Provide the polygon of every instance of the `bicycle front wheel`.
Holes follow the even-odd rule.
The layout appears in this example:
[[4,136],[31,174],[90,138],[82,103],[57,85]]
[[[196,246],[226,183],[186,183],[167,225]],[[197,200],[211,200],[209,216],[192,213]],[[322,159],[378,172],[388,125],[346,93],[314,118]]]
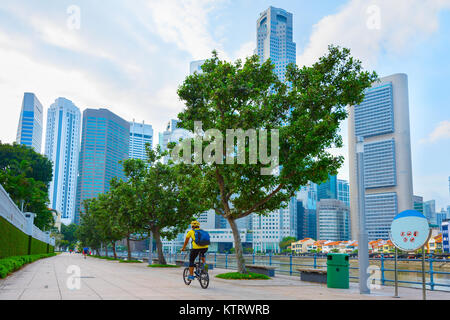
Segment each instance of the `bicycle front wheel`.
[[189,268],[185,268],[183,272],[183,278],[184,282],[186,285],[190,285],[191,281],[191,280],[188,279],[189,273]]
[[206,272],[204,271],[200,273],[199,280],[200,284],[203,289],[206,289],[208,287],[209,283],[209,274]]

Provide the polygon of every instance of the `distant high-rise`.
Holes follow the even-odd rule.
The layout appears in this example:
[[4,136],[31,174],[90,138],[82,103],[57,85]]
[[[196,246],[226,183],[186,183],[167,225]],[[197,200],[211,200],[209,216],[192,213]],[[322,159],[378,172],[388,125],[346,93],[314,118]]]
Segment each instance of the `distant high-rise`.
[[364,101],[359,105],[349,107],[349,154],[350,176],[350,197],[352,238],[356,239],[358,235],[359,223],[357,169],[356,158],[356,137],[364,137],[364,175],[366,224],[369,240],[388,239],[391,222],[397,213],[413,208],[413,192],[408,95],[408,82],[406,74],[395,74],[384,78],[372,84],[372,88],[366,89]]
[[413,198],[414,211],[415,210],[421,212],[423,215],[424,213],[424,206],[423,197],[414,195]]
[[252,214],[253,244],[253,248],[255,252],[280,252],[279,242],[285,237],[293,237],[297,238],[297,199],[293,197],[289,200],[287,208],[278,209],[264,216],[256,214]]
[[261,13],[259,18],[257,21],[257,46],[255,53],[260,57],[260,61],[263,62],[270,58],[275,67],[274,71],[281,81],[285,81],[286,67],[291,63],[296,63],[296,45],[293,41],[293,14],[281,9],[270,6],[268,9]]
[[430,201],[425,201],[423,204],[423,212],[429,223],[436,224],[436,209],[435,200],[428,200]]
[[337,177],[338,176],[334,175],[333,176],[329,175],[329,177],[327,181],[318,185],[317,188],[317,197],[318,201],[322,200],[323,199],[338,199],[338,188]]
[[309,182],[307,186],[302,186],[296,194],[297,206],[297,238],[300,239],[308,238],[317,239],[317,213],[316,209],[317,201],[317,185],[311,182]]
[[59,98],[49,107],[47,115],[47,123],[45,147],[45,154],[53,163],[53,179],[50,184],[49,193],[51,208],[58,210],[61,214],[61,220],[65,225],[72,223],[74,219],[79,155],[80,140],[81,115],[80,111],[71,101],[64,98]]
[[36,152],[40,153],[41,151],[42,138],[43,124],[43,109],[42,105],[34,93],[30,93],[26,92],[24,94],[18,127],[16,140],[18,144],[22,144],[33,148]]
[[143,123],[137,123],[133,120],[130,124],[129,150],[129,158],[134,159],[139,159],[146,160],[147,158],[146,149],[146,145],[149,144],[150,148],[153,148],[153,129],[151,125]]
[[76,210],[75,214],[76,218],[76,223],[80,223],[80,211],[84,210],[82,203],[85,199],[95,198],[99,194],[109,191],[111,178],[116,177],[125,179],[122,165],[119,161],[129,159],[129,148],[130,126],[129,122],[106,109],[86,109],[83,113],[83,124],[82,131],[81,148],[79,160],[79,175],[77,185]]
[[339,179],[337,181],[338,188],[337,192],[338,196],[337,199],[344,202],[349,208],[350,206],[350,199],[349,184],[347,180],[343,180]]
[[319,240],[344,241],[350,240],[350,219],[348,206],[343,201],[332,199],[322,199],[317,204],[317,235]]

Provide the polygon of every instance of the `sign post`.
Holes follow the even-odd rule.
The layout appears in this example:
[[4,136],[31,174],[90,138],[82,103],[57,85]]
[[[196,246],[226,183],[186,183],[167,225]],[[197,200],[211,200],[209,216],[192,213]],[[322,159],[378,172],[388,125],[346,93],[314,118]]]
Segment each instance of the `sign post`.
[[406,210],[395,216],[391,225],[390,235],[392,243],[393,243],[396,249],[395,254],[395,297],[398,297],[398,287],[397,264],[397,249],[408,252],[412,252],[422,248],[422,270],[423,292],[423,299],[426,299],[425,267],[424,268],[425,260],[425,246],[429,239],[431,234],[431,230],[428,221],[424,215],[415,210]]
[[397,270],[398,262],[398,250],[396,246],[395,249],[395,265],[394,270],[395,288],[395,293],[394,298],[399,298],[398,291],[398,274]]

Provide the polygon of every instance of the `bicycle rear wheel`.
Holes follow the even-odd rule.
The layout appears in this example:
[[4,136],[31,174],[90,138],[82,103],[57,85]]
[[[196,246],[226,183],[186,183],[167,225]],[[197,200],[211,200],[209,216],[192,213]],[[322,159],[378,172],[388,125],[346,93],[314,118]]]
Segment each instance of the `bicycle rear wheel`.
[[203,271],[200,273],[199,280],[200,284],[203,289],[206,289],[209,285],[209,274],[207,272]]
[[184,282],[186,285],[190,285],[191,281],[191,280],[188,279],[189,273],[189,268],[185,268],[183,272],[183,278]]

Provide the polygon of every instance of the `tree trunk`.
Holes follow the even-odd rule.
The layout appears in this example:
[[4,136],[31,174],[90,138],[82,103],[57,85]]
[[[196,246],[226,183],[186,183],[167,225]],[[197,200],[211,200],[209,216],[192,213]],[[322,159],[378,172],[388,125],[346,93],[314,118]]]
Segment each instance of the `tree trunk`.
[[115,241],[112,241],[112,247],[114,258],[115,259],[117,259],[116,246],[116,245]]
[[247,271],[245,265],[245,261],[243,255],[243,249],[241,241],[240,234],[238,229],[234,218],[230,217],[227,220],[232,230],[233,235],[234,239],[235,249],[236,258],[238,270],[239,273],[247,273]]
[[128,257],[128,260],[132,260],[131,253],[130,238],[128,234],[126,239],[127,243]]
[[108,257],[108,253],[107,242],[105,245],[105,257]]
[[164,256],[161,238],[159,231],[159,228],[155,227],[153,227],[152,230],[153,236],[156,242],[156,244],[158,255],[158,263],[163,265],[167,264]]

